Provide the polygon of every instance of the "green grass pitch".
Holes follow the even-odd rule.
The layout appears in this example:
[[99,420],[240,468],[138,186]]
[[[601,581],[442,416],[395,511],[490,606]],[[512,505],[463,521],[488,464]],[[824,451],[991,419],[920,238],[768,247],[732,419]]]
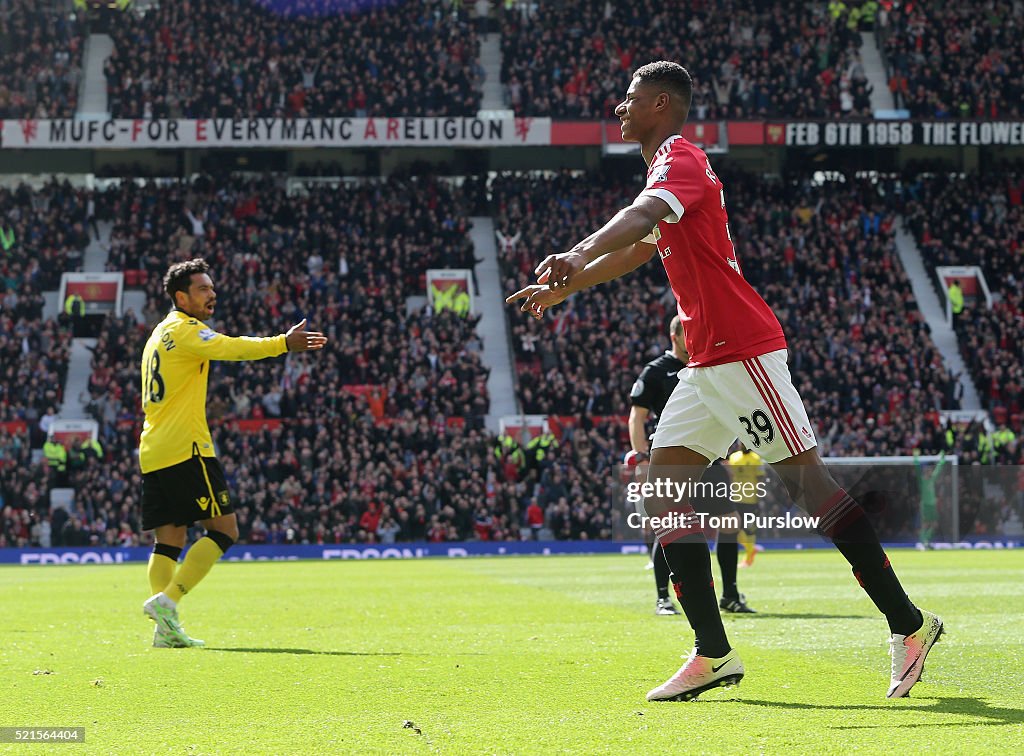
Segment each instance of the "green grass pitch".
[[231,563],[219,565],[180,606],[184,627],[209,645],[208,649],[151,649],[152,625],[140,612],[148,592],[144,565],[0,568],[0,726],[85,726],[86,745],[0,745],[9,752],[174,753],[720,753],[1010,753],[1024,748],[1024,552],[893,552],[893,563],[917,603],[943,616],[947,628],[910,700],[887,701],[887,629],[837,554],[827,552],[766,553],[740,575],[741,588],[761,615],[726,617],[727,629],[748,670],[739,688],[714,690],[689,703],[646,703],[644,693],[676,670],[692,641],[682,617],[655,617],[652,578],[640,556],[506,558],[370,562]]

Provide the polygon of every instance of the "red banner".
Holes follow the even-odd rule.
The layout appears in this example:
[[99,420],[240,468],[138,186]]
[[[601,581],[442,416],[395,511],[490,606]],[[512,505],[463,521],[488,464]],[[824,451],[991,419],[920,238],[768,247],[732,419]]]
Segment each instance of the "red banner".
[[75,281],[69,281],[66,287],[66,297],[75,294],[80,295],[86,303],[95,302],[111,303],[117,300],[118,287],[116,282],[108,281],[97,282]]
[[[561,440],[562,436],[567,429],[574,427],[579,424],[577,416],[562,416],[550,415],[547,417],[550,430],[557,439]],[[589,418],[592,424],[596,426],[607,424],[621,425],[625,429],[628,424],[628,415],[612,415],[610,416],[593,416]]]
[[67,447],[77,444],[84,440],[92,439],[92,432],[88,430],[53,430],[51,432],[55,441]]
[[256,433],[265,430],[273,431],[281,427],[283,420],[274,418],[261,418],[259,419],[247,419],[227,421],[228,425],[243,433]]
[[[551,146],[577,146],[598,145],[604,143],[622,143],[620,127],[618,122],[556,121],[551,124]],[[695,122],[686,124],[680,133],[691,142],[710,145],[719,143],[719,124],[715,122]]]
[[757,121],[732,121],[727,124],[728,143],[730,147],[737,146],[759,146],[764,144],[766,140],[765,128],[763,122]]

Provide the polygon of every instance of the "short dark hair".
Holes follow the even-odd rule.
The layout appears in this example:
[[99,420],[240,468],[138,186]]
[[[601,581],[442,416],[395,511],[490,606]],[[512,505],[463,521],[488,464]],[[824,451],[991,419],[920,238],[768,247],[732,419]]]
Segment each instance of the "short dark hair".
[[671,94],[678,96],[683,107],[684,115],[688,114],[692,97],[692,79],[688,71],[678,63],[663,60],[646,64],[635,71],[634,77],[644,83],[662,87]]
[[191,277],[195,274],[207,274],[210,268],[207,262],[201,258],[195,258],[190,260],[175,263],[171,265],[163,279],[164,288],[172,303],[176,305],[175,292],[187,292],[191,284]]

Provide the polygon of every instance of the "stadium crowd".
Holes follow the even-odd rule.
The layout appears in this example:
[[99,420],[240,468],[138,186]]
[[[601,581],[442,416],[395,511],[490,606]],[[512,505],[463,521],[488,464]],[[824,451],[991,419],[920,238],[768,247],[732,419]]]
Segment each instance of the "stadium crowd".
[[84,27],[56,3],[44,3],[37,0],[6,0],[0,3],[0,119],[71,118],[75,113],[82,74],[82,54],[85,38]]
[[[450,416],[487,414],[486,370],[479,359],[482,345],[474,330],[476,320],[426,306],[407,313],[405,298],[424,292],[424,274],[429,267],[472,266],[475,262],[468,236],[469,222],[456,189],[442,182],[417,178],[335,185],[315,184],[290,195],[284,188],[258,181],[244,181],[151,188],[123,185],[111,203],[115,220],[109,267],[136,266],[143,270],[149,300],[143,316],[150,327],[163,317],[165,299],[160,280],[169,260],[200,254],[210,260],[218,289],[217,325],[229,333],[265,333],[272,324],[282,329],[308,316],[312,324],[321,324],[333,343],[315,362],[293,355],[283,377],[269,379],[280,372],[280,360],[224,366],[210,386],[214,414],[220,413],[220,399],[243,415],[294,416],[299,395],[316,372],[319,398],[330,396],[351,385],[378,387],[370,395],[377,417],[393,417],[406,408]],[[125,364],[126,376],[135,367]]]
[[49,510],[49,492],[54,479],[46,463],[33,464],[33,450],[42,447],[60,407],[67,374],[72,333],[68,319],[44,319],[44,290],[55,289],[62,271],[75,269],[80,260],[84,214],[80,195],[66,183],[52,181],[35,190],[23,184],[13,189],[0,187],[0,545],[16,545],[41,537],[41,524]]
[[824,454],[842,456],[909,455],[916,447],[929,454],[945,449],[938,411],[960,407],[957,379],[947,371],[920,312],[895,248],[893,226],[897,209],[894,179],[872,183],[864,179],[815,185],[807,178],[782,180],[765,192],[763,181],[746,176],[727,184],[730,219],[744,274],[774,308],[788,336],[792,374],[803,397]]
[[193,0],[187,3],[162,3],[144,13],[127,13],[111,32],[116,47],[104,66],[111,114],[116,118],[208,118],[356,116],[475,116],[479,108],[483,76],[479,63],[479,41],[462,2],[435,0],[390,2],[386,0],[289,0],[280,3],[263,0]]
[[[780,181],[766,193],[763,180],[720,167],[726,182],[731,226],[744,274],[774,308],[787,334],[791,351],[791,367],[825,454],[849,456],[910,453],[915,447],[937,452],[946,447],[938,424],[938,410],[958,407],[956,380],[946,371],[924,324],[893,246],[893,210],[876,187],[863,183],[813,185],[807,180]],[[668,348],[667,321],[675,311],[661,267],[654,260],[626,278],[572,298],[541,322],[525,318],[512,324],[521,402],[528,413],[627,415],[629,388],[642,365]],[[501,177],[495,181],[498,236],[509,291],[528,283],[540,249],[565,249],[591,231],[595,219],[606,218],[631,198],[638,184],[594,175],[577,178],[567,173],[551,178]]]
[[426,417],[444,429],[448,422],[476,435],[489,405],[476,318],[426,306],[406,312],[405,297],[422,292],[425,269],[446,264],[474,265],[467,221],[457,190],[442,181],[412,178],[359,184],[315,185],[289,195],[284,188],[258,182],[124,183],[109,188],[102,201],[113,221],[108,268],[141,271],[148,295],[142,326],[131,312],[108,317],[99,336],[88,386],[88,409],[100,424],[104,456],[68,473],[77,492],[81,526],[95,543],[116,543],[138,538],[135,484],[124,486],[124,497],[112,497],[107,481],[137,479],[134,449],[139,428],[138,356],[151,326],[167,312],[160,279],[168,261],[201,254],[211,261],[219,292],[215,326],[229,333],[261,334],[283,329],[306,316],[324,327],[334,341],[316,361],[300,354],[258,363],[219,363],[210,384],[209,415],[216,422],[271,420],[293,429],[311,427],[344,431],[348,422],[380,426],[385,439],[391,426]]
[[[71,450],[65,476],[76,493],[74,515],[48,508],[55,472],[30,461],[34,438],[0,425],[0,544],[132,545],[148,539],[139,532],[137,446],[139,410],[137,357],[152,325],[167,311],[159,280],[169,261],[202,254],[212,262],[219,296],[214,326],[228,333],[271,334],[306,316],[327,329],[333,343],[316,360],[297,354],[258,363],[217,363],[211,376],[208,409],[239,517],[243,542],[254,543],[386,543],[409,540],[607,538],[610,534],[609,485],[628,442],[625,424],[630,386],[641,365],[669,346],[665,328],[674,308],[657,260],[624,279],[572,298],[540,323],[510,311],[520,402],[525,412],[555,414],[554,434],[533,441],[489,434],[481,423],[489,404],[475,321],[427,307],[406,312],[404,298],[422,292],[425,268],[445,264],[473,267],[465,198],[452,184],[425,178],[284,187],[270,181],[235,177],[176,183],[121,183],[91,197],[57,184],[3,195],[5,205],[45,213],[63,202],[73,225],[90,198],[113,220],[109,267],[140,271],[148,299],[141,325],[131,312],[105,319],[88,386],[89,410],[101,425],[100,450]],[[757,179],[723,165],[732,227],[744,272],[775,308],[790,340],[792,370],[812,416],[824,455],[855,455],[957,452],[964,463],[980,457],[984,428],[940,425],[937,409],[956,407],[955,383],[941,366],[892,247],[892,221],[901,189],[892,183],[780,181],[766,193]],[[498,175],[491,187],[504,287],[510,291],[530,280],[539,251],[565,248],[633,196],[638,178],[619,171],[602,174]],[[996,532],[1003,516],[964,500],[964,531]],[[8,400],[3,419],[28,417],[27,399]],[[56,226],[39,229],[38,238],[63,232]],[[785,504],[773,501],[765,514],[780,514]],[[34,382],[12,374],[19,390]],[[47,385],[63,385],[62,377],[48,376]]]
[[908,186],[907,222],[915,235],[928,268],[944,265],[979,265],[996,300],[988,310],[982,297],[973,298],[954,322],[962,352],[983,401],[1002,430],[1005,443],[996,443],[992,448],[980,447],[980,453],[1000,462],[1019,464],[1021,459],[1009,445],[1010,437],[1021,433],[1024,408],[1024,338],[1024,208],[1024,172],[1019,167],[986,177],[983,181],[974,176],[953,176],[942,173],[920,174]]
[[[667,322],[675,311],[663,272],[652,263],[619,280],[569,299],[540,322],[514,312],[509,324],[516,357],[519,398],[526,413],[536,414],[618,416],[628,413],[628,395],[635,377],[634,368],[667,349]],[[492,184],[497,240],[506,290],[512,292],[535,281],[534,268],[548,250],[565,250],[590,233],[598,219],[607,219],[632,199],[639,178],[619,172],[583,176],[566,171],[552,177],[542,178],[526,175],[499,175]]]
[[1020,118],[1024,99],[1024,85],[1020,73],[1024,62],[1020,42],[1024,21],[1024,5],[1000,0],[980,7],[973,4],[920,2],[894,3],[886,16],[883,50],[889,67],[890,87],[898,106],[906,108],[914,118],[977,118],[981,119]]
[[508,104],[519,115],[564,118],[609,118],[622,96],[632,70],[650,60],[667,59],[683,63],[695,80],[690,120],[871,116],[870,89],[858,51],[861,42],[857,22],[849,24],[849,12],[834,17],[822,4],[815,7],[772,0],[750,2],[688,3],[682,18],[675,7],[654,2],[613,3],[602,0],[572,0],[562,3],[533,3],[505,9],[502,25],[502,80]]
[[31,445],[39,447],[48,429],[38,424],[45,417],[52,418],[61,402],[71,340],[70,321],[44,320],[44,290],[57,289],[62,271],[74,270],[80,265],[83,247],[87,242],[84,226],[86,206],[80,193],[65,182],[50,181],[36,190],[22,183],[13,189],[0,187],[0,422],[24,421],[29,428]]
[[[996,455],[981,453],[994,439],[980,424],[943,423],[938,411],[959,407],[958,378],[946,370],[919,311],[894,246],[893,229],[896,212],[902,209],[903,186],[895,178],[815,184],[805,177],[778,181],[765,188],[764,179],[730,170],[727,163],[717,167],[727,186],[731,228],[744,274],[774,308],[788,336],[793,376],[808,408],[823,456],[861,456],[957,453],[962,463],[1010,461],[1020,447],[995,441]],[[673,311],[661,266],[654,260],[625,278],[570,298],[539,322],[522,316],[511,322],[520,400],[526,412],[581,415],[604,414],[610,428],[624,429],[630,384],[644,363],[668,348],[667,322]],[[499,176],[493,184],[497,240],[509,292],[530,282],[540,253],[567,248],[632,197],[638,182],[618,175]],[[1019,501],[1000,514],[963,491],[961,524],[965,532],[997,533]],[[913,539],[905,518],[878,523],[891,539]],[[783,514],[786,502],[765,502],[762,514]],[[596,476],[603,482],[617,460],[612,454]]]

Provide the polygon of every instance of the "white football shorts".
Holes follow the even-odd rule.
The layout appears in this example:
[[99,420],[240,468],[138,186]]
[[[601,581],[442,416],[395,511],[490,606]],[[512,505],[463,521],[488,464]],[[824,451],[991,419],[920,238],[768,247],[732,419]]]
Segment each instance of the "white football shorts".
[[665,406],[652,440],[651,448],[683,446],[702,454],[711,460],[725,457],[730,447],[737,438],[748,448],[770,463],[781,461],[816,446],[817,442],[801,398],[793,384],[787,363],[787,350],[783,349],[744,360],[708,367],[686,368],[680,371],[678,383]]

